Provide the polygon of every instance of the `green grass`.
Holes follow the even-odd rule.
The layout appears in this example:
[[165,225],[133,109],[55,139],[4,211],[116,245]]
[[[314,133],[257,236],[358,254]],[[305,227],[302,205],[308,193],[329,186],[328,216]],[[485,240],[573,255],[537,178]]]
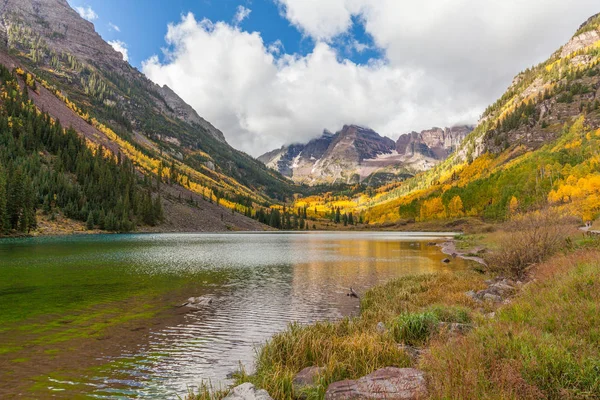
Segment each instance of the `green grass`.
[[512,304],[499,310],[495,319],[482,321],[481,326],[466,337],[448,342],[433,343],[431,355],[423,364],[430,377],[432,397],[438,399],[469,399],[474,398],[497,399],[600,399],[600,251],[586,249],[572,254],[555,257],[536,269],[537,282],[529,285]]
[[422,313],[410,313],[399,316],[392,324],[392,333],[395,340],[400,343],[404,343],[410,345],[421,345],[428,340],[433,333],[437,332],[440,320],[438,319],[437,315],[432,312],[424,312]]

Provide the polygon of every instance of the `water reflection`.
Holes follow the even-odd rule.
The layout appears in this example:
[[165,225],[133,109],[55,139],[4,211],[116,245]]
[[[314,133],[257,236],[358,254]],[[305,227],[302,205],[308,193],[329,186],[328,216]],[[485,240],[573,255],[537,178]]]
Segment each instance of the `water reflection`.
[[[9,246],[0,243],[0,257],[11,262],[23,281],[24,264],[33,269],[43,266],[47,272],[77,277],[87,270],[85,279],[71,281],[73,290],[86,298],[87,289],[81,287],[92,279],[95,284],[112,283],[130,291],[130,296],[145,294],[147,289],[159,287],[165,295],[143,297],[145,302],[184,301],[184,296],[211,293],[214,297],[214,303],[199,312],[187,314],[179,323],[153,330],[135,346],[124,347],[119,357],[101,353],[96,363],[105,366],[91,370],[62,365],[61,378],[47,382],[56,397],[71,398],[75,392],[108,398],[122,397],[175,398],[186,394],[188,385],[210,380],[216,385],[227,383],[227,375],[238,367],[240,362],[251,372],[256,347],[294,321],[309,323],[319,320],[331,320],[358,312],[358,301],[345,295],[351,286],[361,293],[373,286],[399,276],[464,268],[465,264],[458,260],[449,266],[442,263],[443,254],[426,243],[441,235],[430,234],[380,233],[277,233],[270,234],[136,235],[54,239],[13,243]],[[123,296],[106,289],[102,295],[124,304]]]

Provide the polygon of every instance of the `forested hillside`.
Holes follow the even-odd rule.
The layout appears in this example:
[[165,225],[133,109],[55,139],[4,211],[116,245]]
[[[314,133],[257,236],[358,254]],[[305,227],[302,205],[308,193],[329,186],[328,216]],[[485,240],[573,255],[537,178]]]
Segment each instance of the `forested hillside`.
[[53,119],[46,113],[40,113],[29,99],[27,89],[20,86],[15,73],[0,64],[0,91],[2,100],[0,107],[0,231],[4,233],[18,232],[27,233],[36,228],[38,210],[52,220],[57,210],[61,210],[67,217],[86,222],[88,229],[100,228],[110,231],[131,231],[140,223],[154,225],[161,220],[163,211],[159,195],[154,193],[150,185],[143,185],[138,181],[133,164],[126,158],[116,158],[99,147],[89,146],[73,129],[64,129],[59,122]]

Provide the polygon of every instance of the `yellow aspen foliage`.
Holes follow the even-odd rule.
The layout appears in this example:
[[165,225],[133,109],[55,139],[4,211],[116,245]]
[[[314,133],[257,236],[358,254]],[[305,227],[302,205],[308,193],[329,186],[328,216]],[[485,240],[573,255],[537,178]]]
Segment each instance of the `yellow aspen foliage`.
[[462,199],[458,195],[454,197],[453,197],[450,202],[448,206],[448,216],[452,218],[460,217],[464,216],[464,211]]
[[420,209],[420,216],[421,220],[438,219],[445,218],[446,212],[445,214],[445,209],[441,198],[437,197],[432,199],[424,201]]
[[509,203],[509,211],[511,215],[513,215],[517,213],[519,208],[519,203],[518,199],[514,196],[513,195]]

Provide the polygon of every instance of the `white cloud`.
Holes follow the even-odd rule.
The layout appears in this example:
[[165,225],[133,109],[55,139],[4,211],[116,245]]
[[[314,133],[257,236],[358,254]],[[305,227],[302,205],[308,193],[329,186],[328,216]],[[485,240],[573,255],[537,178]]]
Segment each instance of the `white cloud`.
[[79,7],[75,7],[75,9],[79,14],[81,17],[91,22],[97,19],[99,17],[98,16],[95,12],[91,7],[92,6],[77,6]]
[[252,11],[252,10],[249,9],[241,5],[237,6],[237,11],[234,17],[234,22],[237,26],[238,25],[243,21],[249,17]]
[[123,60],[127,62],[129,60],[127,44],[125,42],[118,40],[114,40],[108,42],[113,48],[116,51],[121,53],[123,57]]
[[355,51],[359,53],[362,53],[367,50],[371,49],[371,46],[367,44],[359,42],[358,40],[354,39],[349,42],[346,48],[350,51]]
[[120,27],[116,25],[111,22],[109,22],[108,25],[109,26],[109,30],[113,30],[117,32],[121,32],[121,31]]
[[[325,128],[335,131],[348,122],[365,125],[393,138],[407,131],[476,121],[481,112],[503,92],[517,72],[546,58],[570,37],[580,24],[597,10],[597,0],[529,0],[526,5],[520,0],[489,1],[471,0],[423,0],[419,3],[396,0],[278,0],[285,17],[306,35],[315,39],[315,49],[307,55],[286,54],[281,43],[265,44],[260,34],[245,32],[235,24],[196,20],[192,14],[183,17],[179,23],[169,25],[166,41],[169,47],[162,62],[156,56],[143,63],[143,71],[156,83],[169,85],[202,116],[220,128],[233,146],[257,155],[287,143],[307,140],[318,135]],[[350,34],[351,23],[358,18],[383,56],[383,60],[358,65],[343,58],[335,48],[341,42],[359,52],[367,49]]]

